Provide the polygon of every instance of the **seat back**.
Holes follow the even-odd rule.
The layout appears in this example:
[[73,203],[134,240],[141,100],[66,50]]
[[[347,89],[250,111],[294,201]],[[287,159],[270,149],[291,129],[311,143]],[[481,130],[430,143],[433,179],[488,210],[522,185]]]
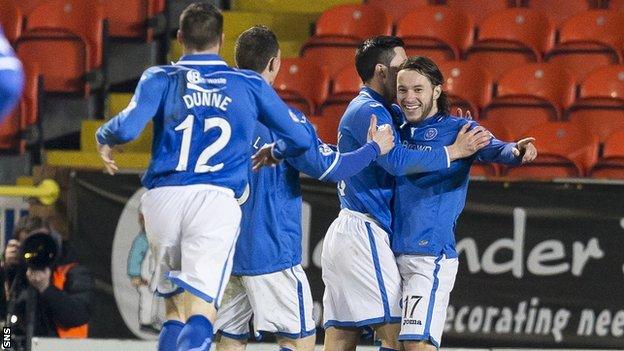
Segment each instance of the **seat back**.
[[[406,50],[420,50],[419,56],[428,56],[421,52],[427,50],[445,51],[451,54],[446,58],[451,59],[459,59],[462,52],[466,50],[472,43],[474,28],[474,23],[471,17],[460,10],[442,6],[423,6],[405,15],[397,24],[396,35],[402,38],[405,42],[406,46]],[[422,24],[427,22],[427,26]]]
[[20,37],[23,24],[23,16],[21,8],[17,6],[14,0],[0,0],[0,26],[4,32],[5,36],[9,42],[13,43]]
[[392,32],[392,18],[381,8],[370,5],[338,5],[324,12],[320,17],[316,23],[316,31],[315,36],[320,37],[344,37],[362,40],[378,35],[390,35]]
[[447,62],[442,62],[438,65],[445,79],[443,88],[449,95],[453,101],[463,101],[465,105],[469,106],[473,115],[481,110],[485,105],[489,103],[492,97],[494,83],[491,74],[478,66],[469,63],[465,61],[451,61]]
[[589,9],[598,7],[597,1],[593,0],[525,0],[524,5],[529,8],[540,12],[548,16],[554,22],[557,27],[568,19],[579,13]]
[[553,47],[555,39],[555,25],[546,15],[534,10],[523,8],[511,8],[495,12],[482,21],[479,27],[478,41],[505,44],[505,43],[518,45],[530,49],[539,62],[543,53],[549,50]]
[[575,79],[567,70],[557,65],[545,63],[536,63],[515,68],[503,74],[498,81],[497,97],[527,97],[539,99],[550,104],[556,109],[558,118],[561,118],[563,109],[571,105],[575,97]]
[[304,102],[307,107],[303,111],[308,114],[313,113],[318,105],[324,102],[327,97],[329,85],[329,76],[325,68],[312,61],[302,58],[286,58],[282,60],[282,65],[274,83],[274,87],[285,100],[292,102],[299,100]]
[[510,7],[516,6],[516,0],[445,0],[446,5],[452,8],[461,10],[471,16],[478,25],[484,19],[492,13]]

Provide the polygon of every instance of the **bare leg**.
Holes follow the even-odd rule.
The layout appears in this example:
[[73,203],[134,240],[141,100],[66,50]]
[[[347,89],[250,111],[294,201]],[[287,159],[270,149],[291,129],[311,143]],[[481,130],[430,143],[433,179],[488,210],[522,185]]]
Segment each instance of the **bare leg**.
[[395,323],[393,324],[386,324],[380,325],[374,328],[378,338],[380,339],[382,344],[381,346],[385,348],[391,348],[389,349],[400,350],[401,344],[398,340],[400,329],[400,323]]
[[316,335],[311,335],[306,337],[298,339],[292,339],[284,337],[277,337],[277,341],[281,349],[282,348],[287,348],[291,350],[298,351],[313,351],[315,346]]
[[427,341],[406,341],[405,340],[404,345],[406,351],[436,351],[436,347],[432,345]]
[[361,335],[361,330],[353,328],[343,328],[331,327],[326,329],[325,333],[324,346],[324,351],[355,351],[359,340]]
[[245,351],[247,344],[247,340],[239,340],[230,338],[223,336],[221,336],[216,345],[216,351]]

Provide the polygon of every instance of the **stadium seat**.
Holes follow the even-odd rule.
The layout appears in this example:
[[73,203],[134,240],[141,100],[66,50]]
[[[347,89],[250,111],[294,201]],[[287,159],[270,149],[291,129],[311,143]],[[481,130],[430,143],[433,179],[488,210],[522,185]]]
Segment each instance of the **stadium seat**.
[[6,37],[10,43],[14,43],[21,34],[22,26],[23,28],[23,17],[21,8],[15,3],[15,0],[0,0],[0,25]]
[[[158,25],[157,15],[164,12],[165,0],[108,0],[104,2],[105,13],[108,19],[109,27],[109,36],[117,38],[141,38],[148,42],[152,41],[154,34],[154,28]],[[163,22],[165,17],[162,17]]]
[[624,129],[624,65],[612,65],[599,68],[589,74],[587,78],[581,83],[579,91],[579,96],[576,102],[568,111],[568,118],[573,122],[580,125],[584,128],[597,134],[602,142],[615,130]]
[[445,4],[451,8],[462,10],[474,19],[475,23],[480,24],[480,22],[494,12],[505,9],[509,7],[516,7],[516,0],[445,0]]
[[606,140],[604,144],[603,155],[595,167],[591,170],[591,176],[595,178],[624,179],[624,130],[618,130],[610,135]]
[[479,66],[465,61],[450,61],[439,63],[440,70],[443,74],[445,81],[443,88],[449,95],[453,113],[458,108],[462,108],[462,110],[470,110],[473,117],[477,119],[482,108],[489,103],[492,97],[494,83],[490,74]]
[[329,86],[329,76],[325,68],[312,61],[302,58],[286,58],[281,60],[281,68],[274,83],[275,88],[283,99],[288,103],[298,108],[307,114],[315,113],[316,107],[323,103],[327,97]]
[[582,129],[576,125],[565,122],[548,122],[537,126],[527,131],[524,136],[536,137],[535,144],[538,150],[538,158],[532,163],[508,169],[507,176],[515,178],[554,178],[583,177],[597,163],[599,145],[598,137],[590,132]]
[[28,127],[37,123],[39,111],[40,85],[40,73],[38,65],[25,66],[25,76],[23,96],[14,111],[0,125],[0,150],[15,153],[22,153],[25,151],[26,141],[24,133]]
[[392,17],[394,22],[396,23],[404,17],[408,13],[422,6],[435,4],[435,0],[408,0],[410,1],[402,0],[367,0],[364,2],[368,5],[373,5],[383,9],[387,13]]
[[324,12],[316,23],[316,33],[306,41],[302,48],[302,56],[310,59],[327,68],[332,77],[348,63],[353,64],[353,59],[357,46],[365,39],[379,35],[390,35],[392,31],[392,18],[379,7],[367,5],[341,5]]
[[461,58],[461,53],[465,51],[472,43],[474,28],[474,24],[470,16],[459,10],[441,6],[422,6],[408,13],[397,23],[396,35],[402,38],[405,42],[405,48],[409,56],[417,55],[426,56],[437,62],[445,60],[457,60]]
[[568,19],[579,13],[580,13],[589,9],[599,8],[600,4],[599,5],[600,0],[523,0],[523,6],[536,10],[546,15],[553,20],[556,26],[560,26],[562,24]]
[[39,3],[27,17],[25,29],[16,44],[16,50],[21,59],[27,62],[38,63],[45,80],[45,90],[55,92],[83,92],[86,96],[90,91],[92,86],[101,85],[104,78],[102,74],[104,57],[103,50],[104,20],[103,9],[98,0],[51,0]]
[[477,39],[474,44],[468,50],[466,54],[467,61],[479,62],[497,78],[506,70],[528,63],[542,61],[542,55],[553,47],[555,38],[555,26],[547,16],[537,11],[524,8],[512,8],[493,13],[480,23]]
[[545,63],[535,63],[516,68],[504,73],[498,81],[497,95],[483,111],[481,117],[506,125],[513,138],[517,139],[524,131],[537,124],[551,120],[560,120],[562,116],[562,111],[573,103],[575,95],[575,81],[573,76],[565,69],[556,65]]
[[569,19],[559,28],[559,42],[545,57],[546,61],[561,64],[572,68],[578,80],[582,80],[589,72],[598,67],[610,64],[622,63],[621,51],[624,46],[624,13],[607,10],[588,10]]
[[348,104],[358,93],[363,84],[354,65],[352,64],[344,67],[333,79],[331,93],[320,109],[320,113],[324,115],[338,116],[342,116]]
[[308,117],[309,121],[313,124],[316,129],[318,137],[324,142],[328,144],[337,145],[338,126],[340,121],[340,116],[328,115],[313,115]]

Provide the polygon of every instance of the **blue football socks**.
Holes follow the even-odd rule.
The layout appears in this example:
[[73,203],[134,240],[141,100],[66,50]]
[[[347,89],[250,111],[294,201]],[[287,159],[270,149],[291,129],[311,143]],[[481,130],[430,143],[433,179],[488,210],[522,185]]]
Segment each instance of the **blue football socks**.
[[209,351],[213,337],[213,325],[204,315],[194,315],[189,317],[178,337],[176,351]]
[[169,320],[164,322],[159,336],[158,343],[158,351],[168,351],[175,350],[177,342],[178,337],[180,333],[184,326],[184,323],[176,320]]

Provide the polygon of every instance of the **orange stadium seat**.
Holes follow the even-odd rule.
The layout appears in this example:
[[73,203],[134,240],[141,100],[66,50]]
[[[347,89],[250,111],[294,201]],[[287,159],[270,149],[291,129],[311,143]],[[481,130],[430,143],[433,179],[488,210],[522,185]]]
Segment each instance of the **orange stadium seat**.
[[559,26],[567,20],[577,14],[593,8],[598,8],[600,0],[524,0],[524,6],[538,11],[546,15],[553,20],[556,26]]
[[345,67],[334,77],[331,92],[325,102],[321,107],[320,112],[325,115],[342,116],[348,104],[358,93],[363,84],[354,65],[349,65]]
[[615,130],[624,129],[624,65],[612,65],[602,67],[590,73],[580,86],[579,97],[576,102],[569,110],[568,118],[573,122],[580,125],[587,130],[597,134],[602,142]]
[[604,144],[603,154],[597,165],[593,169],[591,173],[591,177],[598,178],[624,179],[624,130],[618,130],[610,135],[606,140]]
[[496,96],[492,101],[483,111],[481,118],[491,119],[492,122],[504,124],[511,133],[512,138],[517,138],[525,131],[531,127],[546,121],[561,119],[563,110],[571,105],[574,101],[576,84],[573,76],[565,69],[556,65],[544,63],[536,63],[515,68],[503,74],[498,83]]
[[466,56],[468,61],[479,62],[497,78],[506,70],[528,63],[541,61],[543,53],[553,48],[555,37],[555,26],[547,16],[537,11],[524,8],[513,8],[496,12],[485,19],[480,25],[477,39],[474,45],[468,49]]
[[446,5],[452,8],[461,10],[471,16],[478,25],[481,21],[494,12],[505,9],[509,7],[514,7],[517,5],[515,0],[445,0]]
[[313,115],[308,118],[315,127],[317,132],[318,137],[324,142],[330,144],[336,145],[337,143],[338,126],[340,121],[340,116],[329,115],[315,116]]
[[25,151],[26,141],[22,135],[28,126],[34,125],[38,119],[39,108],[40,80],[39,68],[36,64],[32,66],[25,66],[25,77],[23,94],[21,99],[14,111],[0,124],[0,150],[23,153]]
[[459,60],[463,52],[472,44],[474,29],[474,23],[470,16],[459,10],[441,6],[423,6],[405,15],[397,24],[396,35],[402,38],[405,42],[405,48],[409,56],[417,55],[426,56],[437,62],[445,60]]
[[478,118],[480,112],[483,107],[489,103],[492,97],[494,83],[490,74],[479,66],[463,61],[450,61],[438,63],[445,80],[443,88],[449,95],[453,114],[457,107],[463,110],[469,109],[474,117]]
[[163,12],[165,0],[108,0],[104,2],[105,11],[109,24],[109,34],[111,37],[132,38],[141,38],[149,42],[153,39],[156,15]]
[[5,35],[9,42],[13,43],[20,37],[23,24],[23,17],[21,8],[15,3],[15,0],[0,0],[0,25]]
[[537,159],[532,163],[508,170],[507,176],[515,178],[551,178],[583,177],[597,163],[599,144],[597,136],[573,124],[565,122],[548,122],[537,126],[527,131],[524,136],[531,136],[536,138],[535,144],[539,153]]
[[435,1],[423,0],[366,0],[365,3],[369,5],[373,5],[383,9],[387,13],[392,17],[395,23],[399,21],[404,15],[421,6],[430,5],[435,4]]
[[559,43],[544,57],[547,61],[561,64],[573,69],[579,81],[585,77],[587,73],[600,66],[611,64],[622,63],[621,51],[624,46],[624,13],[607,10],[588,10],[569,19],[559,29]]
[[379,35],[390,35],[392,31],[392,19],[382,8],[369,5],[338,5],[324,12],[316,23],[316,33],[303,46],[301,52],[303,57],[309,58],[328,69],[330,75],[334,75],[347,64],[353,64],[353,59],[357,46],[365,39]]
[[52,0],[39,3],[27,17],[24,32],[16,44],[17,52],[21,59],[27,62],[38,63],[45,80],[45,90],[55,92],[82,92],[88,95],[92,84],[100,79],[94,79],[96,71],[101,73],[103,62],[103,35],[104,20],[103,9],[98,0]]
[[329,76],[325,68],[311,61],[304,58],[283,58],[281,68],[274,83],[274,86],[281,97],[288,103],[300,109],[307,114],[311,114],[315,112],[316,108],[326,100],[329,87]]

